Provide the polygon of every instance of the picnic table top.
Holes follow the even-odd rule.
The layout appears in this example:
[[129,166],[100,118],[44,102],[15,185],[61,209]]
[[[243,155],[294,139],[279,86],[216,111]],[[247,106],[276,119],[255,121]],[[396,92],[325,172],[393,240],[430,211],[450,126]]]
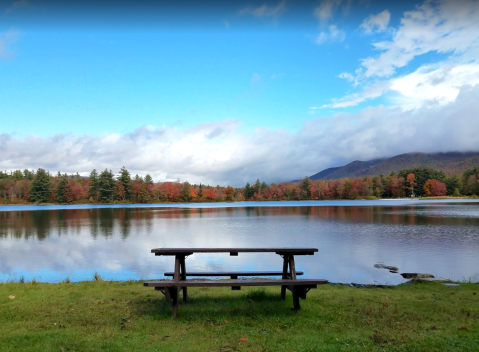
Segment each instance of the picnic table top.
[[283,247],[281,248],[155,248],[150,251],[156,255],[170,255],[192,253],[243,253],[266,252],[271,252],[281,254],[308,255],[314,255],[315,252],[319,252],[317,248],[299,248],[295,247],[291,248],[287,247]]

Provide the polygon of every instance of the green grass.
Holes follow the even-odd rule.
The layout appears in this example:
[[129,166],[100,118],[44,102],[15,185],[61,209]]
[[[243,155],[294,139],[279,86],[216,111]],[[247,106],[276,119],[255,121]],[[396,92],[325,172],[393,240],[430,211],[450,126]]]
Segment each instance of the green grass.
[[479,284],[463,283],[457,287],[447,287],[437,282],[402,285],[392,288],[358,288],[335,285],[323,285],[309,292],[307,300],[301,300],[302,311],[296,315],[291,309],[292,301],[289,291],[285,302],[279,299],[279,287],[258,288],[245,287],[240,291],[232,291],[228,288],[189,288],[189,303],[180,304],[177,320],[171,319],[171,304],[165,301],[162,294],[150,288],[143,287],[141,282],[111,282],[99,280],[90,282],[49,284],[36,282],[0,284],[0,351],[234,351],[475,351],[479,351]]

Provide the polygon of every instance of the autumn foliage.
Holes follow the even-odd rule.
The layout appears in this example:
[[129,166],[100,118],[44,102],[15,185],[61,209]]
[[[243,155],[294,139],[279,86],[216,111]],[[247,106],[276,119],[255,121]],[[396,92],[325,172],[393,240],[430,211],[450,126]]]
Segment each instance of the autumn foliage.
[[137,175],[132,178],[124,166],[116,177],[110,169],[99,172],[93,170],[89,176],[58,174],[54,176],[41,168],[37,172],[26,170],[9,172],[0,172],[0,200],[1,204],[38,203],[59,203],[63,204],[80,203],[103,203],[116,202],[151,203],[249,201],[272,200],[312,200],[394,198],[416,196],[479,195],[479,167],[474,168],[461,175],[446,176],[443,172],[429,168],[418,168],[400,171],[387,176],[382,176],[328,180],[311,180],[306,177],[298,182],[285,182],[268,184],[259,180],[240,188],[191,184],[187,182],[175,181],[155,182],[148,174],[144,177]]
[[424,190],[428,196],[443,196],[447,194],[446,185],[438,180],[434,180],[430,179],[429,181],[428,179],[424,185]]

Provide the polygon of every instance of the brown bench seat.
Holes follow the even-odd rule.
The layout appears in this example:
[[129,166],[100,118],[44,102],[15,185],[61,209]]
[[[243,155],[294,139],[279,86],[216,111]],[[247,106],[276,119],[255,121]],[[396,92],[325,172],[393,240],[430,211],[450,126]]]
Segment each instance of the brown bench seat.
[[[280,271],[238,271],[234,272],[187,272],[185,276],[211,277],[228,276],[232,278],[243,276],[281,276],[283,273]],[[173,277],[175,272],[166,272],[163,276],[169,276]],[[296,271],[296,275],[302,275],[305,274],[301,271]]]
[[[188,276],[193,277],[215,277],[226,276],[232,279],[238,279],[238,277],[247,276],[281,276],[284,274],[280,271],[241,271],[243,272],[237,271],[236,272],[230,271],[232,272],[187,272],[185,275],[187,278]],[[163,275],[169,277],[174,277],[174,272],[167,272]],[[232,290],[240,290],[242,286],[231,286]],[[301,271],[296,271],[296,275],[302,275],[305,274]]]
[[[173,312],[173,317],[176,317],[178,306],[178,294],[183,288],[192,287],[201,287],[256,286],[281,286],[290,290],[293,294],[293,301],[295,312],[300,310],[299,298],[306,299],[306,295],[309,290],[313,288],[317,288],[317,285],[323,284],[327,284],[328,280],[298,279],[277,279],[273,280],[257,279],[252,280],[185,280],[177,281],[173,280],[155,281],[148,281],[144,282],[144,286],[149,287],[154,287],[172,298]],[[183,290],[183,300],[186,301],[186,292]]]

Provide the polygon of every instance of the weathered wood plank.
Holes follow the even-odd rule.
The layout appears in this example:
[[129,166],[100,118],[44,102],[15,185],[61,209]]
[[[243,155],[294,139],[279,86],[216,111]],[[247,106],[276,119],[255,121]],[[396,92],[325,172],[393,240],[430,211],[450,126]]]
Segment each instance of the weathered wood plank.
[[[256,276],[279,276],[283,274],[281,271],[224,271],[222,272],[186,272],[186,276],[216,277],[225,276]],[[174,276],[174,272],[164,272],[164,276],[171,277],[169,276]],[[296,274],[297,276],[304,275],[304,271],[297,271]],[[234,279],[234,277],[231,278]]]
[[290,255],[292,256],[289,256],[289,278],[294,280],[295,278],[296,280],[296,276],[295,263],[294,256]]
[[[185,258],[183,255],[180,259],[180,274],[181,280],[186,280],[186,275],[185,262]],[[187,289],[185,286],[183,289],[183,302],[187,302]]]
[[144,282],[144,286],[149,287],[216,287],[239,286],[304,286],[313,286],[323,284],[327,284],[328,280],[300,279],[287,279],[285,280],[279,279],[277,280],[213,280],[209,281],[199,280],[172,281],[167,280],[163,281],[148,281]]
[[174,255],[179,254],[186,255],[190,255],[194,253],[232,253],[234,256],[238,253],[249,253],[262,252],[266,253],[270,252],[280,254],[310,255],[314,255],[315,252],[319,252],[317,248],[290,248],[284,247],[282,248],[155,248],[150,251],[156,255]]
[[[289,257],[288,255],[284,255],[283,258],[283,264],[282,279],[288,279],[288,273],[289,261]],[[286,286],[282,286],[281,289],[281,299],[284,300],[285,300],[286,294]]]

